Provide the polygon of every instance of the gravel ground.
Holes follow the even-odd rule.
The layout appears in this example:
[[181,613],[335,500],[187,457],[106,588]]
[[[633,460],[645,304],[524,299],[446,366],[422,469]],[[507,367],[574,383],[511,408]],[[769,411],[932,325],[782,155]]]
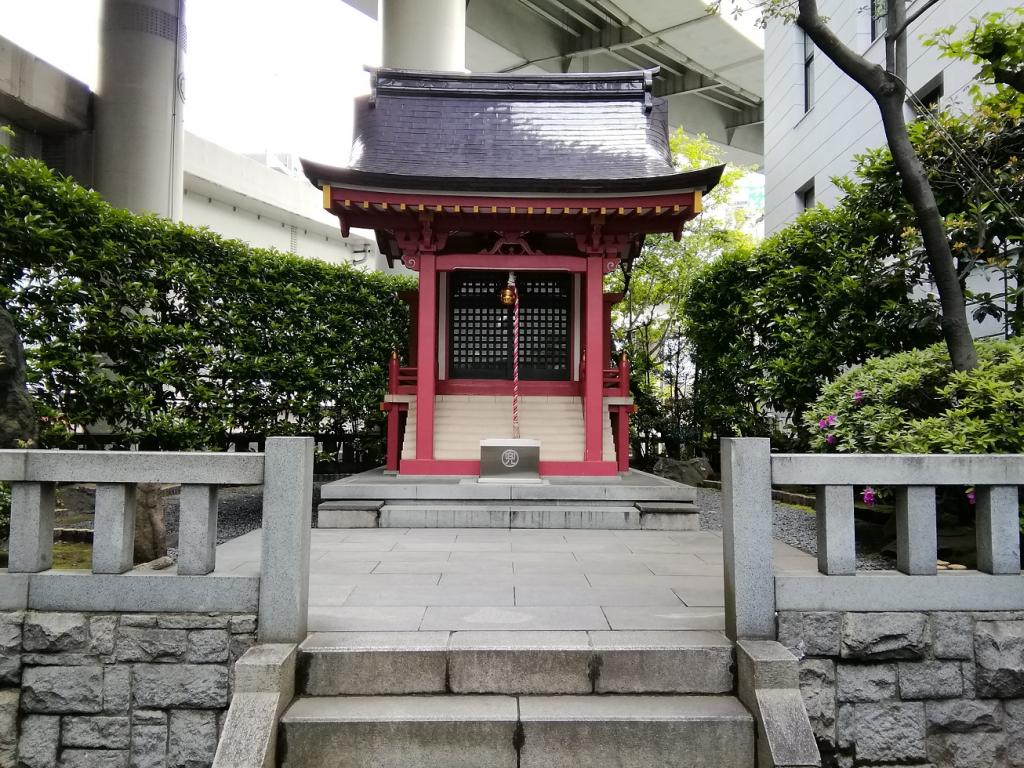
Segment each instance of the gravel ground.
[[[219,494],[217,543],[220,544],[261,527],[262,513],[262,486],[257,486],[222,487]],[[179,512],[179,497],[176,493],[167,497],[165,518],[169,556],[176,559]],[[317,508],[320,501],[320,488],[323,483],[315,481],[313,489],[313,520],[315,525]]]
[[[816,525],[815,516],[804,508],[773,501],[773,534],[774,538],[812,555],[816,555]],[[701,510],[701,529],[718,531],[722,529],[721,512],[721,490],[707,488],[698,488],[696,504]],[[892,560],[881,554],[857,552],[857,569],[869,570],[890,569],[895,567]]]

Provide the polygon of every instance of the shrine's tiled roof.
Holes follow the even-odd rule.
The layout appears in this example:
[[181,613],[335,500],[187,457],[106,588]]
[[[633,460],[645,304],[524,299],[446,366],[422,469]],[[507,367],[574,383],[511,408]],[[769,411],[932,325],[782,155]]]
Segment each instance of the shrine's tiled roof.
[[337,169],[305,162],[306,174],[314,184],[333,182],[420,189],[479,191],[544,191],[591,192],[714,186],[720,173],[679,174],[672,165],[668,144],[667,105],[651,93],[653,70],[621,73],[549,75],[486,75],[373,69],[373,93],[356,101],[353,145],[349,169]]

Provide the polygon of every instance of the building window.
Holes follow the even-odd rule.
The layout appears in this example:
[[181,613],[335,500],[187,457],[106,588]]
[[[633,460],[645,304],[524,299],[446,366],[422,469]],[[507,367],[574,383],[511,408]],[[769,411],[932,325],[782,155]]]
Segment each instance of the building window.
[[804,97],[804,108],[805,112],[809,111],[813,104],[814,96],[814,44],[807,34],[803,32],[803,75]]
[[815,187],[814,180],[812,179],[802,187],[796,193],[801,210],[808,210],[814,207],[816,203],[815,194]]
[[940,111],[941,100],[943,96],[943,75],[941,72],[922,88],[915,93],[911,102],[915,112],[920,116],[927,114],[935,115]]
[[871,21],[871,39],[873,41],[884,35],[887,28],[887,0],[869,0],[869,4]]

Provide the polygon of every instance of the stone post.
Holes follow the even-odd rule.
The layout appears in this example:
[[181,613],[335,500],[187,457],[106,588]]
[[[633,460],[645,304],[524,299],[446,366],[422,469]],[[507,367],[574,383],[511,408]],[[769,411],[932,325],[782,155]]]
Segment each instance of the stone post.
[[1014,486],[981,486],[976,491],[976,525],[978,570],[992,574],[1019,574],[1021,569],[1018,512],[1018,489]]
[[183,484],[181,488],[179,510],[178,571],[179,575],[207,575],[215,569],[218,513],[218,488],[214,485]]
[[131,570],[134,562],[134,540],[136,505],[136,488],[135,484],[111,483],[99,483],[96,488],[95,505],[94,540],[92,559],[92,573],[119,574]]
[[723,530],[726,634],[731,639],[775,639],[775,598],[773,560],[770,441],[765,438],[722,438],[721,443],[723,503]]
[[854,486],[817,486],[815,507],[816,511],[818,563],[819,572],[828,575],[854,575],[856,570],[854,514]]
[[36,573],[52,568],[55,491],[55,483],[30,483],[16,482],[12,484],[8,572],[13,573]]
[[935,575],[937,571],[937,530],[935,496],[935,488],[931,486],[908,486],[897,489],[896,500],[897,550],[897,569],[904,574],[913,575]]
[[314,443],[312,437],[271,437],[266,440],[264,476],[263,529],[258,629],[260,643],[302,642],[307,634],[307,622]]

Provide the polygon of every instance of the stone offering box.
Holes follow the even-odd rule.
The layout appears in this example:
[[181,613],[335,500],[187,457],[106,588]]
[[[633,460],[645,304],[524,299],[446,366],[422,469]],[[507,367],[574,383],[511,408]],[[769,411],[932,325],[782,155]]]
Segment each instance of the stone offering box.
[[539,467],[540,441],[529,439],[498,438],[480,440],[480,482],[531,482],[540,483]]

